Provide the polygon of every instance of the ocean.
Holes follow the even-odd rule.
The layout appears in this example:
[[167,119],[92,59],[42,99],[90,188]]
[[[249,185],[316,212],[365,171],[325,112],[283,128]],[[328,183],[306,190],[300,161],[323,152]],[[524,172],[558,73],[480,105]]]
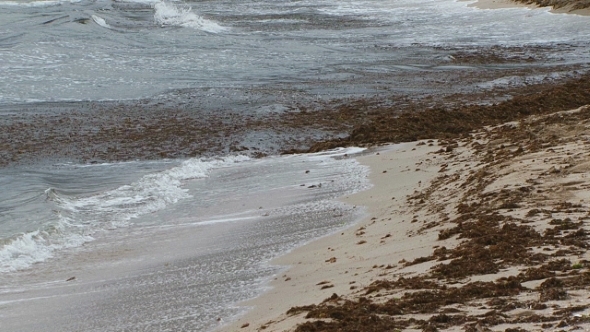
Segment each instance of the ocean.
[[[367,168],[357,163],[353,156],[368,152],[360,148],[338,149],[315,154],[279,155],[284,149],[305,147],[315,140],[347,134],[346,122],[337,131],[312,124],[295,125],[285,119],[305,119],[307,113],[367,97],[389,105],[399,98],[419,99],[488,92],[501,97],[506,89],[573,77],[588,70],[590,61],[590,18],[522,8],[487,10],[473,8],[470,1],[432,0],[323,0],[315,1],[259,0],[161,1],[153,0],[0,1],[0,291],[0,331],[210,331],[245,311],[238,303],[262,293],[271,278],[285,267],[271,265],[271,259],[310,241],[350,226],[364,216],[364,209],[339,202],[338,198],[370,187]],[[161,132],[173,133],[185,130],[184,136],[161,136]],[[127,139],[131,131],[144,133],[133,140]]]

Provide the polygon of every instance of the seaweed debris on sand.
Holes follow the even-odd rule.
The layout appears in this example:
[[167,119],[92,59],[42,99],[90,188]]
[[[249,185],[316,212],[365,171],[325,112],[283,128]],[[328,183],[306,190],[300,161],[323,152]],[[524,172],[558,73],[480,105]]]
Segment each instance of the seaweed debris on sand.
[[[330,280],[331,290],[316,289],[326,299],[315,304],[305,303],[294,304],[287,312],[262,324],[251,324],[253,330],[276,331],[385,331],[403,329],[430,331],[445,330],[485,331],[489,330],[526,331],[552,328],[569,330],[590,327],[590,254],[589,250],[590,220],[590,105],[573,110],[525,117],[514,121],[473,131],[460,137],[407,144],[421,156],[414,169],[396,164],[395,154],[400,151],[380,152],[380,162],[372,165],[374,175],[402,181],[403,172],[425,179],[415,185],[415,191],[403,197],[389,197],[390,204],[368,208],[372,219],[363,221],[361,227],[351,231],[349,243],[331,247],[327,255],[339,258],[333,264],[320,263],[314,273],[325,280]],[[296,276],[299,264],[286,273],[296,281],[305,282]],[[360,237],[366,242],[362,247],[355,244]],[[374,191],[366,199],[379,200]],[[346,240],[343,232],[338,243]]]

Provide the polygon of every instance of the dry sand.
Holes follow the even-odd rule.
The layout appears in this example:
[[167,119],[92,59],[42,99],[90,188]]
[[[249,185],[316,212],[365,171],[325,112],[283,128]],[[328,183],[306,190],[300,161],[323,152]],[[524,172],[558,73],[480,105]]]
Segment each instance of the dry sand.
[[302,247],[274,261],[291,267],[274,280],[269,291],[244,305],[254,307],[251,311],[231,324],[221,327],[221,331],[377,331],[401,329],[408,330],[524,331],[550,329],[563,330],[590,329],[590,256],[588,243],[590,232],[590,107],[583,107],[577,110],[535,117],[477,131],[464,138],[450,141],[423,141],[393,146],[358,160],[371,168],[372,189],[343,199],[349,204],[368,206],[368,217],[355,226]]
[[[515,8],[519,8],[523,7],[533,9],[543,8],[532,1],[529,2],[525,1],[503,0],[478,0],[468,6],[483,9],[496,9]],[[549,11],[553,13],[566,14],[573,14],[586,16],[590,15],[590,8],[574,9],[574,5],[572,4],[557,8],[553,8]]]

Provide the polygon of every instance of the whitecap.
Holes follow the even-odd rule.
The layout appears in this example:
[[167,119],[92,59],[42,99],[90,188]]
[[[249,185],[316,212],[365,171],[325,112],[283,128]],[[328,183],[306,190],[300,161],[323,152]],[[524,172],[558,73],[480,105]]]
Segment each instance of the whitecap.
[[111,26],[107,23],[106,23],[105,19],[104,19],[101,17],[93,14],[91,17],[94,22],[100,26],[105,28],[109,28],[110,30]]
[[20,234],[0,242],[0,273],[24,269],[53,257],[57,251],[69,248],[74,248],[93,240],[96,232],[128,226],[131,220],[150,213],[156,212],[191,196],[184,187],[185,182],[192,179],[205,178],[212,169],[228,167],[251,159],[246,156],[231,156],[209,160],[193,158],[185,161],[181,164],[164,171],[148,174],[136,181],[114,189],[86,196],[74,196],[63,194],[58,189],[50,188],[45,191],[46,201],[56,213],[56,220],[46,222],[40,229]]
[[159,2],[154,5],[155,12],[154,17],[156,23],[162,26],[175,26],[186,27],[212,33],[218,33],[227,30],[227,28],[221,26],[217,23],[211,20],[207,20],[193,12],[191,6],[185,6],[164,2]]
[[53,257],[56,250],[76,247],[94,239],[90,236],[81,234],[72,234],[56,232],[52,233],[47,231],[36,230],[22,234],[8,241],[0,248],[0,273],[25,269],[36,263],[42,262]]

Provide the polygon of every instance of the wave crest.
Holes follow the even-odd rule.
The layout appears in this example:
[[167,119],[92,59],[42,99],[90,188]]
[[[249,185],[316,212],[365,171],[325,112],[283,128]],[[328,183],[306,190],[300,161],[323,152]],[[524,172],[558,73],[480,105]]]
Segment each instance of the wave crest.
[[212,33],[218,33],[227,30],[227,28],[221,26],[215,22],[204,18],[194,13],[191,7],[173,4],[165,2],[159,2],[154,5],[155,12],[154,17],[156,23],[162,26],[174,26],[187,27]]
[[59,250],[77,247],[94,239],[92,236],[99,231],[128,226],[134,218],[161,210],[186,198],[191,197],[187,189],[183,188],[185,182],[192,179],[205,178],[212,169],[230,167],[234,164],[250,160],[247,156],[230,156],[211,160],[196,159],[188,159],[180,165],[161,172],[145,175],[137,181],[114,189],[83,197],[67,195],[54,188],[45,189],[46,203],[51,204],[56,216],[56,220],[48,221],[40,229],[20,234],[8,239],[0,240],[0,273],[24,269],[34,264],[51,258]]
[[92,20],[97,24],[102,27],[107,28],[111,28],[111,27],[102,17],[92,14],[94,15],[91,15]]

